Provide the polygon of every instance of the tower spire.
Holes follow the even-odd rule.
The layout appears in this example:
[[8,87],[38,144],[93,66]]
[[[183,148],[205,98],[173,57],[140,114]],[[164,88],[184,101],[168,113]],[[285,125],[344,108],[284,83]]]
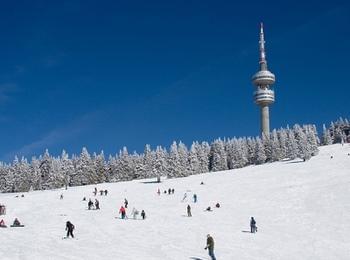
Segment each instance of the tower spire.
[[260,38],[259,42],[260,56],[259,62],[260,66],[260,70],[267,70],[267,65],[265,49],[264,31],[263,27],[263,23],[261,21],[260,26]]
[[275,82],[275,75],[267,69],[267,65],[265,49],[264,31],[263,26],[263,22],[260,25],[259,50],[259,70],[252,78],[253,83],[256,87],[254,94],[255,103],[260,106],[261,110],[261,132],[264,137],[269,137],[269,107],[275,100],[274,89],[273,91],[272,86]]

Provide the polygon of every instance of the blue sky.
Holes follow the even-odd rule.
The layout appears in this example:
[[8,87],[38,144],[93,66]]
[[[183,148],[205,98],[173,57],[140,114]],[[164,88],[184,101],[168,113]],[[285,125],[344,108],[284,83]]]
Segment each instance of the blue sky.
[[349,117],[350,27],[350,4],[345,1],[295,1],[288,3],[278,3],[274,1],[247,1],[238,4],[231,1],[73,1],[8,1],[3,3],[0,12],[0,160],[11,161],[15,154],[27,156],[42,154],[46,147],[52,154],[57,155],[64,149],[70,153],[79,153],[84,145],[91,152],[104,150],[105,154],[114,154],[125,145],[131,151],[142,152],[145,144],[169,146],[173,140],[181,140],[187,144],[195,140],[210,141],[217,137],[254,136],[259,134],[259,109],[253,102],[253,88],[250,77],[258,70],[258,42],[259,22],[264,21],[267,56],[269,69],[276,74],[275,94],[277,99],[271,110],[271,129],[299,123],[314,123],[318,126],[340,117]]

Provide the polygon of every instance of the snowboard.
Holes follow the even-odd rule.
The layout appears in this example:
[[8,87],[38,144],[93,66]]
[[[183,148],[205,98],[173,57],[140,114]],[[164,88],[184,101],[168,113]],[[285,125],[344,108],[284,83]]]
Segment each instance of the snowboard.
[[0,228],[7,228],[7,226],[6,225],[2,225],[1,227],[0,225]]
[[24,227],[24,225],[10,225],[10,227]]

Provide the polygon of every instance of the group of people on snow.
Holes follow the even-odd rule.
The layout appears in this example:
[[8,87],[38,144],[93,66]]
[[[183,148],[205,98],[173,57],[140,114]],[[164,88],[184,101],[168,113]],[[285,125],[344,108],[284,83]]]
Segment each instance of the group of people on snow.
[[[100,210],[100,207],[99,200],[95,199],[95,203],[90,199],[89,198],[88,205],[88,210],[94,209],[99,210]],[[86,199],[84,196],[85,200],[86,200]]]
[[[17,217],[16,219],[15,217],[15,219],[12,225],[10,226],[13,227],[22,227],[23,225],[22,226],[20,222]],[[0,227],[3,228],[8,226],[6,225],[4,220],[2,218],[0,221]]]
[[[105,195],[105,197],[108,193],[108,190],[107,189],[105,190],[100,190],[99,192],[101,196]],[[98,192],[97,187],[95,187],[93,192],[94,196],[96,196]]]
[[[164,192],[162,193],[166,194],[171,195],[169,194],[174,194],[175,190],[174,188],[168,188],[168,190],[164,190]],[[160,195],[161,193],[160,189],[158,187],[157,192],[157,194]]]

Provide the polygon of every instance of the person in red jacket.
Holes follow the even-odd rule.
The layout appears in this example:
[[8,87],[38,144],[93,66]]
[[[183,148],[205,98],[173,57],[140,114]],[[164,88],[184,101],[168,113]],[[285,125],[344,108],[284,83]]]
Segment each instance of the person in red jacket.
[[3,219],[1,219],[0,223],[0,227],[6,227],[5,223]]
[[121,218],[124,219],[125,219],[126,215],[126,211],[124,207],[122,205],[119,211],[119,214],[121,214]]

